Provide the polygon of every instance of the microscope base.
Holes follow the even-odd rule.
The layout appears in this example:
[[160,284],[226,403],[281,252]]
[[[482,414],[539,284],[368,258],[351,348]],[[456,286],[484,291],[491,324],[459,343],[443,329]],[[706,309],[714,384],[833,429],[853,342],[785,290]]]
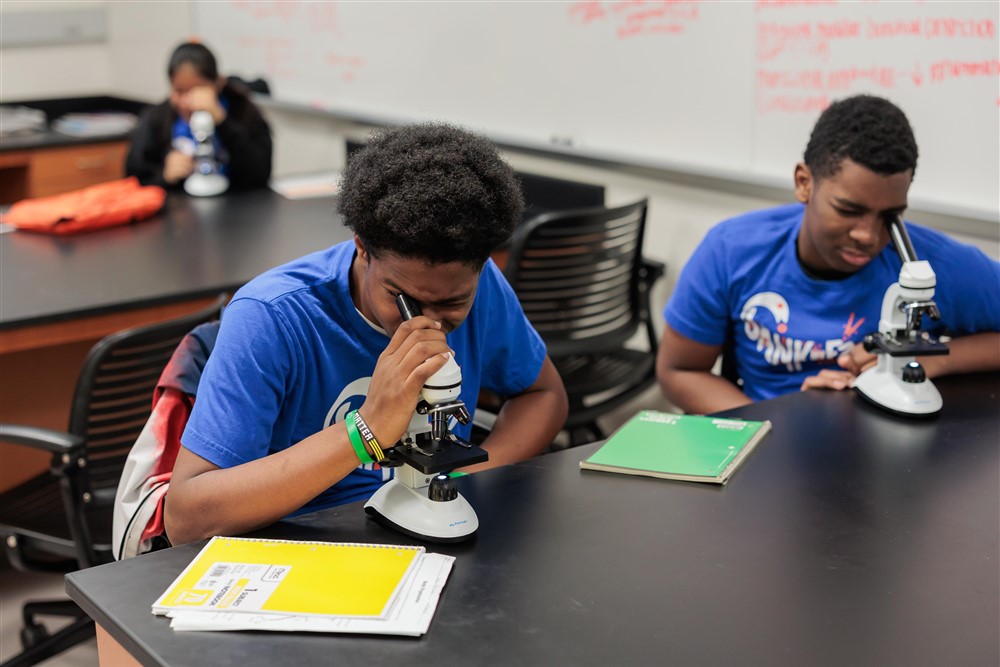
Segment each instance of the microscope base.
[[185,180],[184,185],[184,191],[193,196],[208,197],[221,195],[228,189],[230,184],[228,178],[219,174],[208,174],[194,173]]
[[882,409],[905,416],[929,417],[935,415],[942,409],[943,403],[940,393],[930,380],[919,382],[903,382],[901,364],[897,363],[890,363],[889,358],[895,362],[898,358],[886,357],[880,357],[877,367],[866,370],[854,380],[854,389],[864,398]]
[[475,511],[465,498],[459,494],[453,501],[433,501],[428,498],[426,488],[414,489],[402,483],[397,479],[392,479],[378,490],[364,506],[366,513],[379,523],[413,537],[427,541],[441,543],[461,542],[472,538],[475,534],[479,524]]

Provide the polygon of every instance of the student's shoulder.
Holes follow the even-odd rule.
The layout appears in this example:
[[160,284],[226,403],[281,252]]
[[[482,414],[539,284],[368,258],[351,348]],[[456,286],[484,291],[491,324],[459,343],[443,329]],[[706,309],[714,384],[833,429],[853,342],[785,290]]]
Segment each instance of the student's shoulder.
[[980,249],[972,245],[961,242],[941,231],[920,225],[907,222],[907,230],[918,258],[927,260],[933,265],[951,265],[969,270],[978,265],[996,270],[1000,267],[1000,263],[990,258]]
[[147,106],[140,112],[140,122],[144,121],[148,123],[151,122],[162,122],[167,120],[170,116],[172,108],[167,100]]
[[354,246],[352,242],[345,242],[301,257],[271,269],[255,277],[238,290],[234,296],[234,300],[247,299],[278,306],[305,295],[312,294],[315,289],[341,280],[348,281],[348,273]]
[[916,251],[919,256],[921,252],[932,253],[950,252],[958,250],[965,252],[981,252],[974,246],[961,242],[942,231],[912,222],[906,221],[906,228]]
[[752,227],[766,229],[778,228],[782,229],[790,225],[794,225],[801,219],[804,207],[801,203],[792,203],[773,207],[746,212],[723,221],[717,224],[715,228],[748,228]]
[[737,248],[744,252],[749,248],[755,246],[767,246],[784,242],[790,234],[794,234],[802,217],[803,205],[796,203],[748,212],[722,221],[710,229],[705,239],[705,243],[719,246],[726,249]]

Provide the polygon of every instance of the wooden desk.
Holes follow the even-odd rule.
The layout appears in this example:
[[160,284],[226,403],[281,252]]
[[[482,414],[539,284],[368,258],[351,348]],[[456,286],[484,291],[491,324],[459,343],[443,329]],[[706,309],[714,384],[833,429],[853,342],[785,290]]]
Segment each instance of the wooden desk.
[[0,153],[0,188],[4,192],[0,197],[0,204],[7,205],[25,198],[39,197],[63,193],[124,177],[125,161],[129,146],[127,140],[97,142],[74,146],[41,148]]
[[9,205],[23,198],[53,195],[124,177],[125,160],[130,142],[130,132],[121,132],[85,137],[67,135],[50,128],[53,122],[65,115],[73,113],[126,112],[138,115],[147,105],[140,101],[110,96],[89,97],[36,100],[6,101],[12,106],[28,107],[44,113],[48,126],[41,130],[4,136],[0,145],[0,205]]
[[[66,428],[71,397],[81,362],[92,345],[104,335],[128,327],[171,318],[209,304],[219,292],[231,292],[266,269],[352,237],[340,221],[333,198],[289,201],[267,189],[209,199],[198,199],[171,193],[162,212],[153,218],[131,225],[63,238],[15,231],[0,236],[0,421],[58,429]],[[48,456],[19,448],[5,448],[0,474],[0,488],[8,488],[45,468]]]
[[[418,639],[274,633],[173,633],[166,619],[150,615],[150,605],[190,561],[203,544],[188,545],[67,575],[67,591],[102,626],[101,663],[110,666],[111,651],[131,665],[210,665],[336,664],[535,665],[759,664],[776,665],[996,665],[1000,659],[1000,552],[1000,374],[945,379],[939,383],[946,401],[941,417],[930,421],[903,420],[872,408],[852,393],[803,392],[732,411],[737,416],[773,419],[774,430],[725,487],[579,471],[577,463],[595,449],[594,444],[460,479],[459,488],[477,510],[482,524],[473,544],[432,548],[458,557],[428,635]],[[366,519],[359,503],[280,523],[258,534],[285,538],[392,543],[409,541]]]

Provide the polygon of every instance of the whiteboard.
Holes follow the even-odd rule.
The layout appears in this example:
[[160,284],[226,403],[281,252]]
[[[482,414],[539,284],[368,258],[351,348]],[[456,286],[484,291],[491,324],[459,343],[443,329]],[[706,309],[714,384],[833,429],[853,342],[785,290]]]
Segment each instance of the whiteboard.
[[195,25],[204,42],[216,52],[223,72],[267,79],[276,100],[328,110],[383,124],[445,119],[483,132],[503,143],[765,185],[790,187],[793,166],[800,158],[817,115],[830,101],[863,91],[884,96],[898,104],[911,118],[921,153],[910,201],[924,208],[1000,222],[1000,84],[997,34],[1000,6],[997,1],[910,1],[762,0],[739,2],[628,1],[622,2],[331,2],[235,0],[194,4]]

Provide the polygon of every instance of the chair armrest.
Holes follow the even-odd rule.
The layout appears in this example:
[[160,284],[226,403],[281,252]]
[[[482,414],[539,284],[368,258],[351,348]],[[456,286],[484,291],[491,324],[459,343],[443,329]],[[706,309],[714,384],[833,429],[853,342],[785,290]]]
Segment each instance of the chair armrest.
[[639,276],[642,285],[645,298],[645,302],[642,306],[644,311],[642,315],[651,352],[656,356],[658,348],[658,342],[653,319],[653,313],[651,301],[652,289],[657,280],[664,276],[666,271],[666,265],[662,262],[640,257]]
[[652,260],[642,257],[640,260],[640,274],[643,281],[649,289],[660,278],[665,275],[666,267],[664,263],[656,260]]
[[27,446],[56,454],[65,454],[76,455],[84,448],[84,439],[80,436],[58,431],[36,427],[13,424],[0,424],[0,440]]

